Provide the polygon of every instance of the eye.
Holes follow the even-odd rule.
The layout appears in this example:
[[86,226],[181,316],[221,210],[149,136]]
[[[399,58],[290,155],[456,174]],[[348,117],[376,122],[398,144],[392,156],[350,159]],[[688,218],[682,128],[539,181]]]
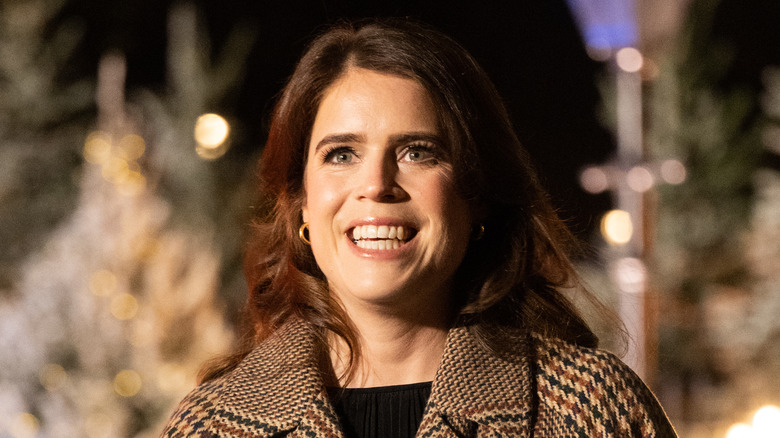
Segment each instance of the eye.
[[420,143],[411,145],[404,149],[401,156],[402,161],[406,161],[420,163],[427,163],[434,164],[438,163],[439,155],[437,148],[432,145],[424,144]]
[[343,146],[339,146],[328,150],[324,154],[324,162],[334,164],[348,164],[352,162],[355,157],[355,153],[353,149],[349,147]]

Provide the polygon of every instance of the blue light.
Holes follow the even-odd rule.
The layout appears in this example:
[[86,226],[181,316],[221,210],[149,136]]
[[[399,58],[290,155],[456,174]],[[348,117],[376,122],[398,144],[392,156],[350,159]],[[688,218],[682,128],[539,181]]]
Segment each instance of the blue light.
[[638,29],[636,15],[633,0],[567,0],[570,9],[577,22],[586,45],[590,48],[598,50],[618,49],[623,47],[636,46],[638,39]]

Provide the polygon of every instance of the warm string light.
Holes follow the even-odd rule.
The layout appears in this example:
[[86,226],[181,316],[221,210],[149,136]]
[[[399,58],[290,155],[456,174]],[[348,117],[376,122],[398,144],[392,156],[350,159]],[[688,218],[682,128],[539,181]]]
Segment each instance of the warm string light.
[[597,194],[620,186],[624,181],[631,190],[638,193],[643,193],[651,189],[659,181],[672,185],[682,184],[687,178],[687,171],[684,164],[678,160],[671,159],[658,163],[637,165],[626,170],[615,165],[593,166],[586,167],[580,174],[580,183],[584,190],[592,194]]
[[213,160],[222,156],[227,152],[228,146],[228,139],[230,131],[230,127],[227,121],[222,117],[213,113],[208,113],[200,116],[196,121],[194,129],[194,136],[196,143],[196,153],[202,158],[208,160]]
[[142,379],[139,373],[134,370],[126,369],[119,372],[114,379],[114,389],[117,394],[123,397],[132,397],[138,394],[142,387]]
[[738,423],[731,426],[727,431],[726,438],[780,438],[780,407],[772,405],[766,405],[757,410],[752,419],[752,423]]
[[129,134],[122,137],[115,143],[111,134],[101,131],[96,131],[89,134],[85,141],[83,152],[84,157],[87,162],[101,166],[101,174],[105,180],[114,184],[120,193],[131,196],[137,195],[144,191],[146,184],[146,179],[142,173],[137,160],[143,156],[146,146],[144,139],[136,134]]
[[122,293],[117,295],[111,300],[110,309],[112,316],[119,320],[129,320],[135,317],[139,308],[139,304],[136,298],[131,293]]
[[119,320],[130,320],[136,317],[140,307],[138,300],[135,296],[127,292],[118,292],[118,280],[115,274],[103,268],[92,273],[89,280],[89,289],[92,294],[98,297],[110,298],[109,309],[112,316]]
[[633,235],[633,222],[630,214],[623,210],[611,210],[604,215],[601,222],[601,232],[607,242],[613,245],[623,245],[629,242]]
[[[91,274],[88,283],[90,292],[97,297],[110,298],[109,311],[115,319],[122,321],[134,319],[137,315],[140,307],[138,300],[135,296],[127,292],[119,292],[119,281],[116,275],[108,269],[98,269]],[[141,391],[142,385],[141,375],[137,371],[130,369],[126,369],[119,372],[115,377],[113,383],[114,392],[123,397],[133,397]],[[67,378],[67,374],[61,366],[56,364],[49,364],[39,372],[41,383],[49,390],[53,390],[63,385]],[[95,417],[95,421],[90,427],[93,432],[89,436],[101,436],[100,433],[111,428],[111,422],[99,421],[100,417]],[[138,329],[129,336],[129,342],[135,346],[145,343],[138,340]]]
[[43,387],[48,391],[55,391],[64,386],[68,379],[68,375],[64,368],[60,365],[51,363],[43,366],[39,371],[39,380]]
[[40,427],[40,420],[34,415],[27,412],[23,412],[18,414],[11,425],[10,431],[10,435],[15,438],[32,438],[37,435]]
[[[580,184],[586,192],[593,194],[601,193],[611,189],[626,187],[636,193],[644,193],[650,190],[660,181],[667,184],[674,185],[682,184],[686,180],[687,174],[686,168],[680,161],[671,159],[658,163],[636,165],[626,169],[614,164],[586,167],[580,174]],[[631,241],[634,231],[633,219],[628,211],[614,210],[609,212],[602,218],[601,227],[602,234],[607,242],[612,245],[624,245]]]

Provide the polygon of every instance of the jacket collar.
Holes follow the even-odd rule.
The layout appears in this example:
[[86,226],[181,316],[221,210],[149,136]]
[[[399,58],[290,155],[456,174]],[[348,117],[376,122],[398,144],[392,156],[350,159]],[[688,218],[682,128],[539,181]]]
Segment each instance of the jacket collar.
[[503,436],[527,436],[531,427],[531,420],[533,403],[532,372],[530,356],[530,338],[524,334],[519,335],[520,341],[504,354],[499,356],[480,346],[472,333],[465,326],[451,329],[448,336],[442,363],[434,380],[428,408],[431,413],[437,412],[448,418],[460,418],[484,428],[493,428]]
[[[240,419],[247,429],[254,429],[258,432],[265,431],[267,436],[300,427],[318,431],[318,436],[341,436],[336,415],[330,403],[321,377],[318,370],[314,330],[308,323],[296,319],[288,322],[247,356],[231,376],[224,393],[223,404],[227,416]],[[531,369],[529,357],[529,339],[526,335],[510,352],[500,357],[481,348],[466,327],[455,327],[449,332],[441,365],[434,379],[431,395],[420,429],[441,428],[442,424],[496,428],[499,433],[525,437],[530,429],[532,402]]]
[[312,328],[301,320],[294,319],[289,321],[251,352],[239,365],[226,384],[223,402],[226,416],[235,422],[244,424],[247,430],[260,436],[273,436],[281,432],[301,427],[307,418],[319,418],[331,433],[321,433],[314,436],[339,436],[336,415],[328,400],[318,369],[315,351],[315,337]]

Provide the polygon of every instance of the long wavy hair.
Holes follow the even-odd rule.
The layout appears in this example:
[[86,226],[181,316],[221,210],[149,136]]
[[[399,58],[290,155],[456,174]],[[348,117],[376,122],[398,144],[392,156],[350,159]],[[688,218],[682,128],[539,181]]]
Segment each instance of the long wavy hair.
[[569,255],[576,247],[573,237],[555,213],[512,126],[501,97],[481,67],[463,47],[444,34],[403,18],[339,23],[314,40],[297,65],[275,106],[260,167],[260,186],[265,214],[257,219],[246,253],[244,269],[249,288],[242,342],[235,354],[205,368],[200,380],[210,380],[234,368],[243,357],[290,318],[300,318],[314,326],[324,347],[329,333],[339,335],[352,350],[352,365],[360,354],[355,332],[346,314],[329,293],[325,277],[316,264],[311,250],[298,236],[304,192],[303,179],[311,130],[320,103],[329,87],[352,66],[415,80],[429,92],[438,114],[443,136],[450,150],[459,194],[480,212],[485,231],[481,239],[471,241],[466,256],[456,272],[452,297],[458,313],[457,324],[468,325],[485,347],[500,352],[512,339],[507,338],[517,327],[585,346],[595,346],[598,340],[568,299],[559,290],[580,285]]

